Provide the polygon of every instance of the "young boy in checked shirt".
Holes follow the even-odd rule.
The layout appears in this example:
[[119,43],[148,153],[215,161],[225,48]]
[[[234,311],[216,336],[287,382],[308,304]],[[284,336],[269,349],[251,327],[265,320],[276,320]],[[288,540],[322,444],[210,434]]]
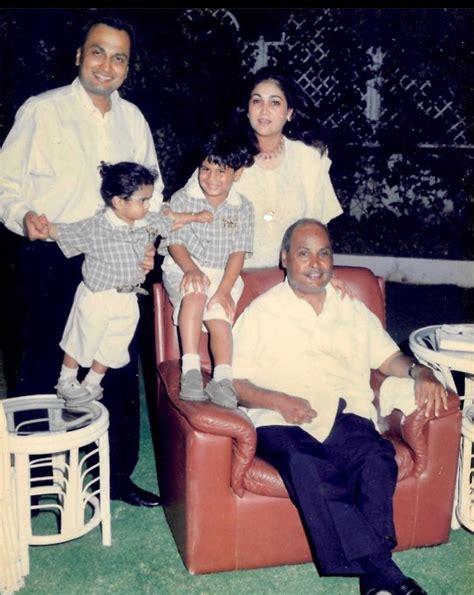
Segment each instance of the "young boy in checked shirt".
[[[78,407],[102,396],[101,381],[109,367],[118,368],[125,366],[129,360],[128,348],[138,324],[139,312],[136,294],[145,292],[140,286],[145,277],[140,267],[146,246],[158,236],[166,236],[170,231],[192,222],[212,222],[212,214],[207,211],[174,213],[167,205],[158,212],[149,212],[149,205],[158,173],[136,163],[122,162],[113,165],[102,162],[100,168],[102,197],[106,205],[105,209],[94,216],[74,223],[50,223],[43,214],[42,221],[51,239],[56,241],[67,258],[84,253],[85,257],[82,269],[83,281],[79,284],[60,345],[64,352],[63,363],[56,388],[58,396],[64,399],[67,407]],[[78,366],[91,368],[81,384],[77,381]]]
[[[171,197],[170,204],[175,212],[208,209],[213,215],[213,221],[205,226],[191,224],[171,233],[160,247],[167,246],[169,251],[162,265],[163,282],[174,308],[174,321],[178,323],[182,349],[182,367],[180,399],[192,401],[211,401],[224,407],[233,408],[237,406],[236,394],[232,384],[232,324],[236,306],[243,289],[243,282],[240,275],[246,256],[250,256],[253,250],[254,212],[251,202],[231,187],[239,179],[246,167],[252,165],[254,155],[257,151],[247,139],[231,132],[221,132],[213,135],[201,149],[197,180],[193,179]],[[214,364],[213,377],[204,389],[200,365],[199,342],[202,327],[210,333],[210,347]]]

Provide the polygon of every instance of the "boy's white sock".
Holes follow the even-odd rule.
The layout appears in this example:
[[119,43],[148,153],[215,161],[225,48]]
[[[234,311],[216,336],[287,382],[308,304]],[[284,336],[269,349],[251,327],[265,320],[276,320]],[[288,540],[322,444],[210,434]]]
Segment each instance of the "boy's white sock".
[[182,358],[182,375],[186,374],[190,370],[194,369],[200,371],[200,354],[188,353],[190,354],[183,354]]
[[93,386],[99,386],[101,382],[105,375],[105,373],[101,374],[100,374],[96,372],[92,369],[90,369],[84,380],[84,383]]
[[60,371],[59,382],[61,382],[67,380],[72,380],[76,378],[77,378],[78,370],[80,368],[71,368],[63,364]]
[[214,367],[213,378],[216,382],[218,382],[224,379],[232,380],[233,376],[232,371],[232,366],[225,364],[221,364]]

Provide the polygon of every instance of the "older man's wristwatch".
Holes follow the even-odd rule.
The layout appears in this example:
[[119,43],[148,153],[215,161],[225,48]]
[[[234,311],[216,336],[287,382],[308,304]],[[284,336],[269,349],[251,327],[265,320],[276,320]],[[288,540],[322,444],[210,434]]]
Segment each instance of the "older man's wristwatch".
[[418,362],[412,362],[409,364],[408,373],[409,377],[410,377],[415,380],[415,376],[413,374],[415,368],[419,365]]

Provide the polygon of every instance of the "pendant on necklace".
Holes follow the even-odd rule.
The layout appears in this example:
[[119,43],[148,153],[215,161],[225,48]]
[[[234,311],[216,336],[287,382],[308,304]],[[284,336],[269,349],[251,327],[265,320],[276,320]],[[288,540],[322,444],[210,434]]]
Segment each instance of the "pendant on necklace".
[[272,221],[275,214],[274,211],[268,211],[263,215],[263,219],[268,222]]

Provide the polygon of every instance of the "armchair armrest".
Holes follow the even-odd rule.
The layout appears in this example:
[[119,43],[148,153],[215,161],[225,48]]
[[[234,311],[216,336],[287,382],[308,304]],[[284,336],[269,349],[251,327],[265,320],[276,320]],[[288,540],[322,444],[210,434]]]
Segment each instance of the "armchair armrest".
[[[427,433],[431,425],[441,423],[454,415],[457,419],[457,425],[455,426],[460,434],[461,420],[461,414],[459,406],[459,397],[452,391],[448,389],[448,407],[446,410],[442,409],[438,417],[433,414],[426,418],[422,410],[416,410],[408,416],[401,420],[400,428],[402,436],[404,440],[412,450],[414,454],[414,475],[417,477],[423,472],[427,465],[428,461],[428,438]],[[448,441],[448,437],[445,432],[446,441]]]
[[[169,360],[158,365],[157,370],[165,392],[172,403],[195,429],[204,432],[231,438],[233,443],[233,451],[231,475],[231,482],[233,490],[238,496],[242,497],[244,491],[243,478],[252,463],[256,448],[256,431],[251,421],[245,413],[239,409],[227,409],[209,402],[198,402],[184,401],[179,398],[180,378],[180,362],[176,360]],[[206,381],[210,375],[203,370],[203,376]]]
[[[409,447],[413,454],[414,465],[412,472],[416,478],[425,470],[428,462],[428,432],[431,424],[446,424],[445,429],[446,433],[451,428],[456,432],[460,432],[461,417],[459,397],[452,391],[448,389],[448,406],[446,410],[442,409],[438,417],[433,414],[426,418],[422,410],[416,410],[406,417],[400,411],[395,410],[384,419],[389,428],[384,432],[389,437],[393,437],[397,440],[401,440]],[[377,371],[372,371],[371,378],[371,384],[375,393],[374,405],[379,409],[378,393],[385,376]],[[450,419],[453,415],[456,420],[454,424]]]

